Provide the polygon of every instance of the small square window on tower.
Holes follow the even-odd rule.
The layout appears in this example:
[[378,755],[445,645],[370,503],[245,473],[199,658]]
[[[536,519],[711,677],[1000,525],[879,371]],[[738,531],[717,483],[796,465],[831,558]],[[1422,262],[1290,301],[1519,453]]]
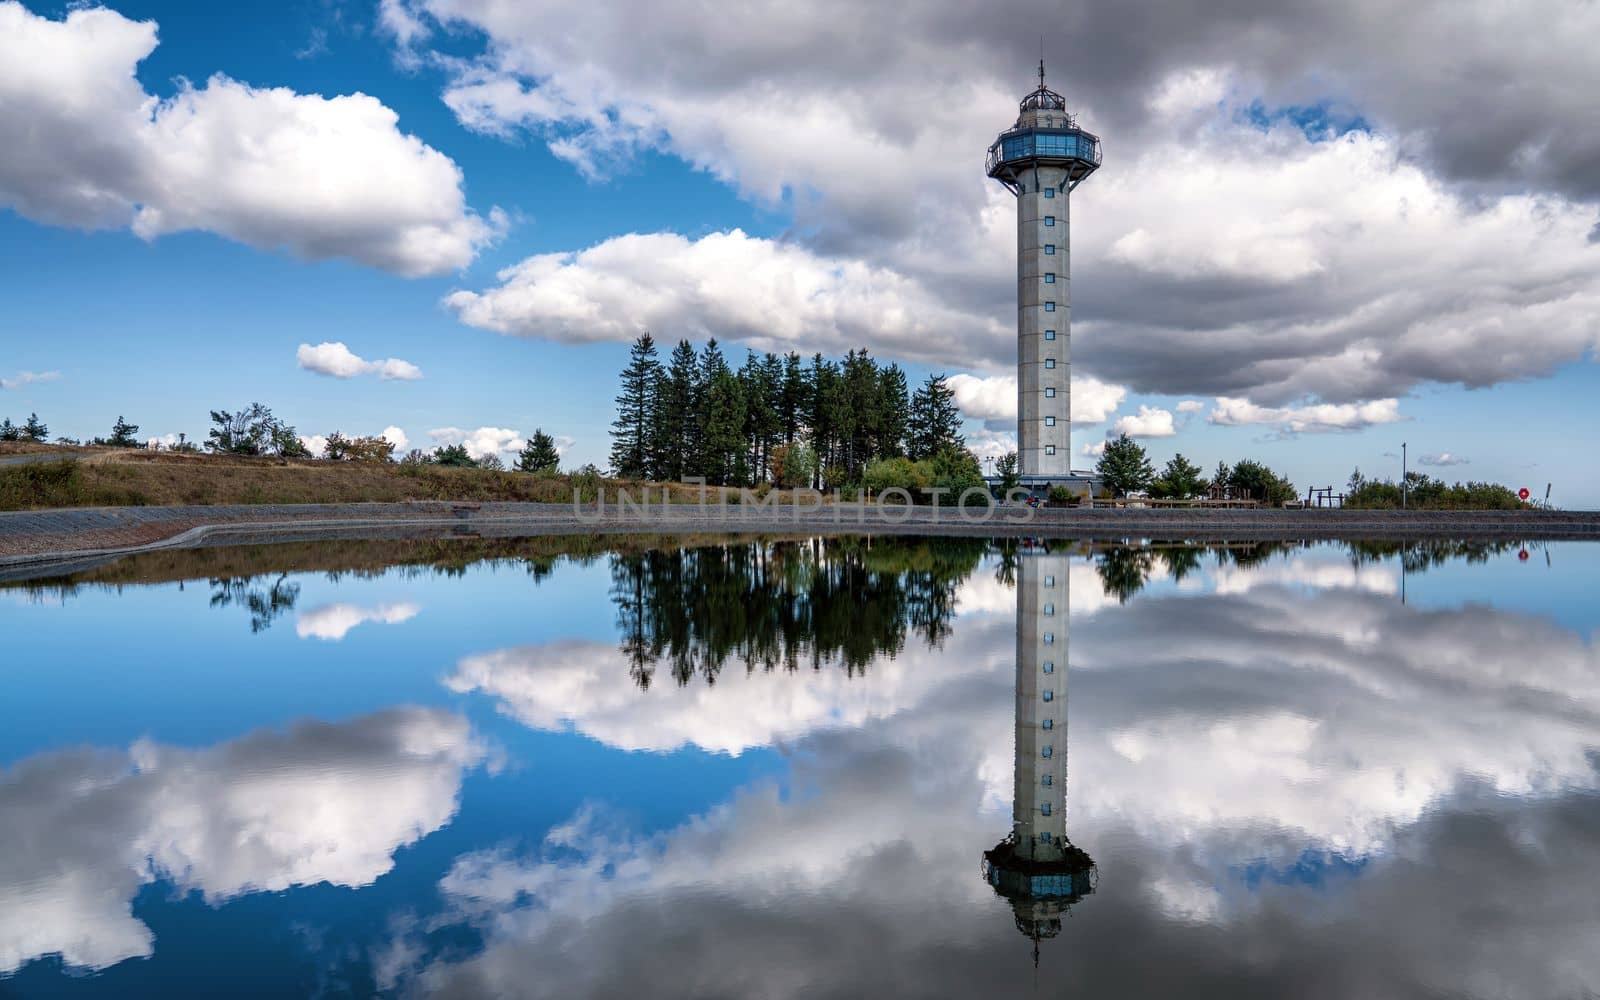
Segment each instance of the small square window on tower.
[[1055,666],[1053,661],[1045,661],[1042,666],[1042,672],[1046,674],[1050,674],[1054,672]]
[[1044,247],[1044,253],[1047,255],[1054,255],[1056,252],[1056,246],[1053,244],[1046,244]]
[[1056,274],[1047,272],[1044,276],[1045,283],[1055,283],[1056,279]]
[[1054,369],[1056,366],[1056,359],[1051,358],[1045,360],[1045,369]]
[[1052,456],[1056,454],[1056,447],[1053,445],[1047,445],[1045,448],[1045,454],[1048,456]]
[[1044,217],[1044,225],[1047,227],[1053,227],[1055,224],[1055,217],[1048,215]]
[[1056,396],[1056,392],[1055,388],[1051,387],[1045,389],[1045,394],[1046,398],[1053,398]]
[[1053,301],[1047,301],[1044,305],[1045,312],[1054,312],[1056,309],[1056,303]]
[[1046,187],[1044,190],[1044,197],[1048,199],[1049,198],[1053,198],[1055,195],[1055,189],[1051,187]]
[[1053,730],[1053,719],[1047,719],[1042,720],[1041,727],[1044,730],[1049,731]]
[[1042,694],[1042,700],[1046,702],[1052,702],[1054,697],[1054,691],[1047,689]]
[[1044,339],[1048,341],[1053,341],[1057,339],[1055,330],[1045,330]]
[[1045,816],[1051,815],[1051,803],[1046,802],[1041,804],[1041,814]]
[[1056,418],[1053,416],[1047,416],[1045,419],[1045,426],[1052,427],[1056,425]]

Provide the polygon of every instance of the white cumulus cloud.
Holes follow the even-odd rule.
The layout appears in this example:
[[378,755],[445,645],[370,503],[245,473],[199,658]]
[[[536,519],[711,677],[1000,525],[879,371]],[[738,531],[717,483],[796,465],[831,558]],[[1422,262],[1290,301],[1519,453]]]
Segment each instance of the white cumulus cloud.
[[382,380],[416,380],[422,378],[421,369],[409,362],[396,358],[368,360],[356,355],[342,342],[326,342],[314,345],[302,343],[297,350],[297,362],[302,369],[325,375],[346,379],[365,374],[375,374]]
[[1182,400],[1176,406],[1176,411],[1183,414],[1194,413],[1198,412],[1204,409],[1205,403],[1199,400]]
[[340,641],[354,628],[364,623],[398,624],[408,621],[420,612],[420,606],[409,602],[384,603],[371,607],[364,607],[345,602],[337,602],[306,610],[297,615],[296,632],[299,637],[335,641]]
[[1399,412],[1398,399],[1384,399],[1355,404],[1318,404],[1295,407],[1263,407],[1241,398],[1219,397],[1207,418],[1210,423],[1223,426],[1258,425],[1278,425],[1287,433],[1343,431],[1396,422],[1406,419]]
[[392,867],[394,851],[446,825],[456,811],[463,773],[486,756],[465,719],[442,710],[398,708],[340,723],[302,722],[285,731],[260,730],[216,746],[195,749],[141,741],[121,752],[78,749],[35,755],[0,772],[0,819],[8,833],[8,849],[0,854],[0,975],[13,971],[35,957],[57,953],[68,967],[96,969],[152,953],[154,934],[130,909],[140,886],[160,878],[170,878],[183,894],[196,889],[213,905],[247,892],[274,891],[322,882],[340,886],[367,886]]
[[576,343],[633,339],[642,329],[669,330],[687,337],[743,341],[758,349],[842,352],[865,345],[894,357],[933,361],[970,355],[977,343],[989,354],[1014,334],[999,319],[946,305],[929,289],[900,273],[853,259],[828,257],[795,244],[753,237],[737,229],[692,239],[670,233],[632,234],[612,238],[583,251],[537,255],[499,273],[499,284],[481,293],[462,289],[444,300],[467,325],[502,332]]
[[[974,419],[1015,422],[1017,413],[1017,379],[1011,375],[982,376],[960,373],[946,379],[964,415]],[[1126,387],[1106,383],[1089,375],[1074,374],[1070,386],[1071,419],[1074,423],[1085,424],[1103,423],[1120,406],[1127,393]]]
[[1470,460],[1463,456],[1455,455],[1449,452],[1442,452],[1437,454],[1421,456],[1418,460],[1420,465],[1438,467],[1445,467],[1469,464]]
[[72,10],[60,21],[34,15],[17,2],[0,2],[0,141],[8,151],[0,161],[0,203],[38,222],[89,228],[128,227],[145,240],[180,231],[203,230],[264,249],[285,248],[305,258],[345,257],[411,277],[462,269],[495,234],[503,221],[497,212],[487,221],[465,205],[461,171],[450,158],[399,130],[397,112],[365,94],[328,97],[246,85],[218,73],[198,87],[181,80],[174,96],[162,99],[145,91],[134,70],[157,46],[157,25],[98,7]]
[[525,438],[520,431],[514,429],[490,427],[480,427],[472,431],[454,427],[446,427],[429,430],[429,437],[437,446],[464,445],[469,455],[477,459],[519,450]]
[[1173,415],[1170,411],[1157,407],[1140,405],[1138,413],[1125,415],[1117,419],[1113,425],[1113,430],[1119,434],[1125,434],[1131,437],[1168,437],[1176,434]]
[[56,371],[39,372],[23,371],[10,378],[0,378],[0,390],[17,390],[32,384],[42,383],[54,381],[60,379],[60,373]]
[[397,426],[391,425],[384,428],[379,436],[393,444],[397,453],[404,452],[411,441],[404,430]]

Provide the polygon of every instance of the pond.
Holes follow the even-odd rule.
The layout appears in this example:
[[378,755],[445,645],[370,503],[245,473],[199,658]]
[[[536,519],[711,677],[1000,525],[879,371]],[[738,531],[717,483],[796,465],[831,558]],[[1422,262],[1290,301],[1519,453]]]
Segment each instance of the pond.
[[1056,996],[1577,996],[1600,989],[1600,548],[1580,543],[1136,545],[875,537],[688,539],[611,537],[315,543],[158,553],[0,588],[0,996]]

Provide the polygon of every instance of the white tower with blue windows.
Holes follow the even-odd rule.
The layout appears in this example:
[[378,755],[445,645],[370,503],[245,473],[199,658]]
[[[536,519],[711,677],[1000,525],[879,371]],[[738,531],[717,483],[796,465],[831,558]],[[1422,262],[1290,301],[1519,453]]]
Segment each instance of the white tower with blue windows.
[[1037,964],[1039,940],[1059,934],[1062,911],[1094,889],[1095,871],[1092,859],[1069,840],[1066,833],[1068,556],[1064,550],[1052,551],[1044,541],[1025,540],[1019,544],[1016,563],[1017,596],[1015,746],[1013,825],[1010,836],[984,855],[983,874],[998,894],[1010,901],[1018,930],[1034,941]]
[[1026,487],[1037,488],[1072,481],[1080,492],[1088,483],[1071,473],[1069,236],[1071,191],[1101,165],[1100,139],[1078,127],[1060,94],[1046,88],[1041,60],[1038,88],[1022,100],[1016,125],[1001,134],[987,152],[986,171],[1017,196],[1018,337],[1018,470]]

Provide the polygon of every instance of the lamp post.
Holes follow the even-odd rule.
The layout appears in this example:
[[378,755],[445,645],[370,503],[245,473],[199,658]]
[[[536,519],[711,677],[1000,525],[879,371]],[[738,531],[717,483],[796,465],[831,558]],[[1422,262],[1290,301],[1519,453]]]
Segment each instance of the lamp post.
[[1408,478],[1407,465],[1407,443],[1402,442],[1402,509],[1407,509]]

